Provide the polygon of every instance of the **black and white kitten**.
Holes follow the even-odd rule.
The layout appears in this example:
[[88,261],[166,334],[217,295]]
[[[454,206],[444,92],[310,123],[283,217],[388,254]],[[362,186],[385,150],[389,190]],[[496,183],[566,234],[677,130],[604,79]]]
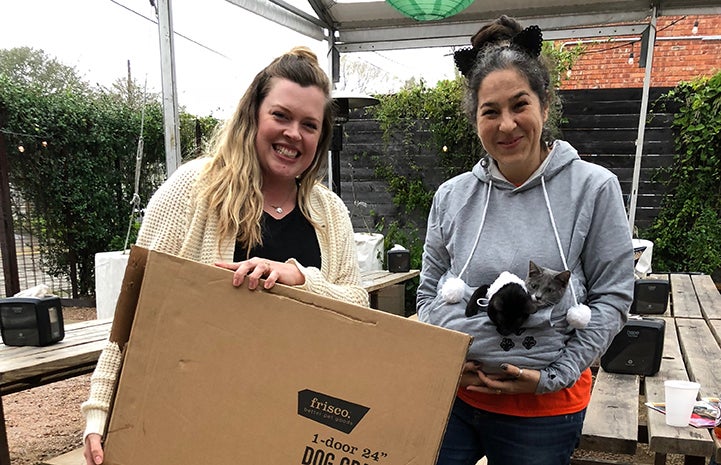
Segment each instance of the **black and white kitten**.
[[519,331],[529,316],[541,308],[557,304],[564,295],[571,272],[567,270],[560,272],[539,266],[530,260],[528,275],[523,285],[513,280],[507,282],[494,292],[490,299],[486,299],[490,285],[483,285],[474,291],[466,307],[466,317],[472,317],[484,309],[500,334],[506,336]]
[[466,308],[466,317],[475,316],[484,306],[490,320],[494,323],[498,332],[503,336],[507,336],[519,330],[530,314],[536,312],[537,308],[531,297],[521,285],[516,283],[508,283],[503,286],[488,299],[486,297],[489,286],[484,284],[474,292]]

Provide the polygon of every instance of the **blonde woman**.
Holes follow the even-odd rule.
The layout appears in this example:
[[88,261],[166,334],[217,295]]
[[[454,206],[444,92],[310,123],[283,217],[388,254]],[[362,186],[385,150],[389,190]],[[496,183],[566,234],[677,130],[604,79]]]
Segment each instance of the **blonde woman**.
[[[348,302],[368,306],[368,294],[361,286],[352,227],[347,209],[339,197],[321,183],[332,132],[333,115],[329,79],[320,66],[314,53],[304,47],[298,47],[274,60],[257,75],[241,99],[232,117],[217,134],[208,155],[184,164],[158,190],[150,200],[136,244],[141,246],[234,271],[231,284],[239,286],[246,282],[250,289],[256,289],[263,277],[265,289],[280,283]],[[84,456],[88,465],[103,463],[101,441],[122,356],[118,344],[110,342],[102,354],[91,380],[90,397],[82,406],[86,421]]]

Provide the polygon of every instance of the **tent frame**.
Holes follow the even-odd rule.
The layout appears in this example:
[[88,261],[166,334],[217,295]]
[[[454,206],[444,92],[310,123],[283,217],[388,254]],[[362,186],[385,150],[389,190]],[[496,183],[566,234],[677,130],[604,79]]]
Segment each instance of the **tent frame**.
[[[383,1],[367,1],[307,0],[315,17],[283,0],[225,0],[230,3],[311,38],[328,42],[329,64],[334,83],[338,80],[340,53],[438,47],[468,46],[470,37],[477,31],[478,26],[503,14],[514,17],[523,23],[537,24],[544,32],[544,40],[603,38],[622,36],[639,36],[648,29],[647,62],[644,76],[632,186],[628,210],[630,231],[634,231],[636,209],[651,77],[657,17],[661,15],[690,15],[721,14],[721,7],[716,0],[528,0],[521,2],[509,1],[505,11],[498,11],[494,0],[477,0],[459,15],[439,21],[419,22],[404,17]],[[163,106],[166,135],[166,157],[169,177],[180,163],[178,121],[173,48],[171,0],[158,0],[158,9],[163,87]],[[328,173],[332,177],[332,165]]]

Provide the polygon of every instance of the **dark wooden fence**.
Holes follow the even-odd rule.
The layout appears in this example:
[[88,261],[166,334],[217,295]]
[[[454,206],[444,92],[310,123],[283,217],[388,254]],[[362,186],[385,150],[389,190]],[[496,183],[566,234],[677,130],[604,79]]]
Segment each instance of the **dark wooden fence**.
[[[429,135],[420,122],[416,136],[417,150],[409,156],[400,149],[400,135],[393,135],[388,143],[383,141],[383,135],[378,122],[357,111],[344,126],[344,140],[341,155],[341,195],[352,214],[353,224],[358,232],[372,227],[373,215],[376,222],[384,218],[392,219],[401,213],[398,206],[394,205],[386,183],[376,175],[375,170],[379,160],[385,161],[394,160],[394,165],[402,167],[411,163],[419,166],[426,185],[435,188],[446,178],[438,163],[437,155],[424,145]],[[611,89],[607,90],[577,90],[560,92],[563,105],[562,139],[569,141],[584,159],[608,168],[618,176],[625,197],[628,201],[631,191],[642,93],[642,89]],[[666,190],[657,174],[659,168],[672,166],[674,152],[674,135],[672,130],[673,110],[663,110],[657,101],[669,88],[653,88],[650,93],[649,114],[645,130],[635,224],[640,229],[649,226],[656,217]]]
[[[604,166],[614,172],[619,179],[624,195],[629,196],[631,192],[641,100],[641,89],[613,89],[609,90],[580,90],[563,92],[564,110],[563,138],[571,143],[585,160]],[[649,108],[654,110],[647,119],[643,146],[636,212],[636,224],[640,230],[650,225],[656,217],[666,190],[657,169],[672,166],[674,154],[674,134],[672,129],[673,113],[663,111],[658,98],[671,89],[655,88],[650,91]]]

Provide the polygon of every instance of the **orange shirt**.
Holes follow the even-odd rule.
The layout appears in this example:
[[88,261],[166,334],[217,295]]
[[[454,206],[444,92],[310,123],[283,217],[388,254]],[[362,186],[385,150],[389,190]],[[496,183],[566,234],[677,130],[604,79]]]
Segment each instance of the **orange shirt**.
[[575,413],[581,411],[589,404],[592,384],[592,377],[590,368],[584,371],[577,382],[571,387],[555,392],[540,395],[534,394],[485,394],[467,390],[463,388],[459,388],[457,395],[463,401],[476,408],[494,413],[524,417],[534,417],[551,416]]

